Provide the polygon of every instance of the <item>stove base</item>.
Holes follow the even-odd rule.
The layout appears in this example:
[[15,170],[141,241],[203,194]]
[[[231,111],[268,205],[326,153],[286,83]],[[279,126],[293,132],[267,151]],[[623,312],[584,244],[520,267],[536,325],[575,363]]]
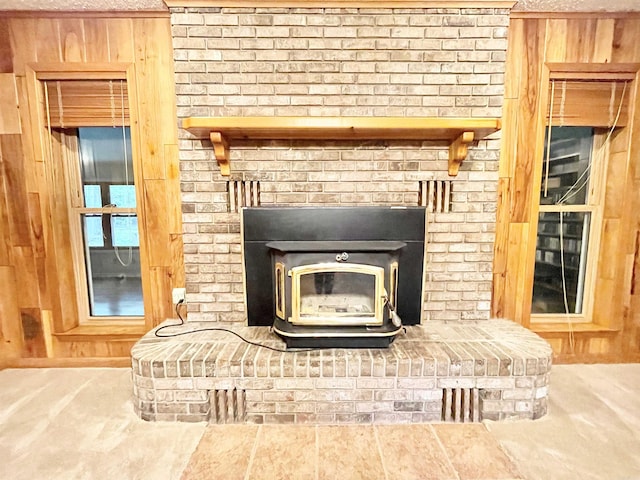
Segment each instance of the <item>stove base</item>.
[[280,337],[285,341],[287,349],[296,349],[305,348],[319,349],[342,348],[388,348],[390,344],[394,341],[395,337],[370,337],[366,338],[360,337]]
[[345,327],[299,326],[291,324],[280,319],[276,318],[272,328],[275,333],[285,341],[287,348],[297,349],[303,348],[387,348],[395,339],[397,335],[404,332],[404,327],[395,327],[392,323],[378,327],[353,326]]

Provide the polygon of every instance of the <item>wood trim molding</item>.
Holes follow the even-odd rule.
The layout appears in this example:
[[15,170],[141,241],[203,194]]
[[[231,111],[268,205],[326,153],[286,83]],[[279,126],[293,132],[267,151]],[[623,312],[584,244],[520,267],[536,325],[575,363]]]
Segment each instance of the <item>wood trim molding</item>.
[[500,129],[500,120],[496,118],[443,118],[421,117],[306,117],[189,117],[182,120],[182,127],[198,138],[210,140],[222,175],[230,176],[229,141],[237,139],[339,140],[431,140],[447,142],[449,146],[449,175],[453,176],[457,175],[461,162],[466,158],[468,145],[476,139],[480,139]]
[[640,70],[640,63],[573,63],[551,62],[544,63],[549,70],[549,80],[569,80],[573,79],[577,80],[610,81],[633,81]]
[[93,368],[127,368],[131,367],[131,357],[59,357],[57,358],[25,358],[7,359],[1,367],[4,368],[78,368],[82,367]]
[[133,63],[120,63],[122,62],[102,63],[68,62],[39,62],[35,63],[28,63],[27,66],[34,71],[36,80],[114,80],[119,79],[126,80],[129,74],[129,70],[133,67]]
[[559,11],[547,12],[525,11],[511,11],[510,16],[511,19],[592,19],[596,20],[622,18],[636,18],[640,17],[640,11],[635,11],[625,12],[621,11],[603,12],[581,12]]
[[0,10],[0,18],[165,18],[170,16],[170,12],[168,10],[135,10],[113,11],[73,11],[51,10]]
[[201,7],[229,7],[290,8],[475,8],[492,8],[511,9],[515,4],[516,0],[393,0],[263,0],[164,0],[168,7],[184,7],[188,8]]

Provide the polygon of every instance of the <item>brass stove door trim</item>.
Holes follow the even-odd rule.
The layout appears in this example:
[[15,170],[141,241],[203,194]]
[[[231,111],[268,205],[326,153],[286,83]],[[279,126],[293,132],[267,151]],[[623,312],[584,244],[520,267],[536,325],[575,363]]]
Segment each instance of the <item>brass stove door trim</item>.
[[[319,263],[294,267],[289,270],[288,274],[291,278],[291,315],[288,320],[291,324],[298,325],[334,326],[352,326],[356,325],[371,326],[378,326],[383,324],[384,318],[384,301],[385,297],[384,286],[384,268],[370,265],[334,263]],[[313,316],[301,317],[300,304],[300,279],[304,275],[318,273],[358,273],[368,275],[373,275],[375,281],[374,292],[374,311],[371,316],[366,317],[332,316]]]
[[285,318],[285,265],[278,261],[275,265],[275,302],[276,316],[284,320]]

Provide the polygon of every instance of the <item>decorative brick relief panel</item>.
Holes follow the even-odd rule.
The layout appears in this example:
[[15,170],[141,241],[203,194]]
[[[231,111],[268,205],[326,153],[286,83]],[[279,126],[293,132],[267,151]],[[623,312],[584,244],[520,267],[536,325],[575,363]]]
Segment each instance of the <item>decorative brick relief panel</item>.
[[[490,9],[308,9],[193,8],[172,10],[178,116],[392,116],[501,117],[508,10]],[[406,141],[374,142],[246,141],[233,143],[231,180],[260,181],[260,205],[316,206],[321,205],[417,205],[420,180],[453,180],[451,211],[429,215],[424,319],[456,320],[489,318],[499,143],[498,136],[473,144],[457,178],[447,175],[448,150],[443,143]],[[190,321],[245,322],[240,243],[239,213],[228,211],[227,179],[220,175],[209,141],[193,140],[187,132],[181,130],[180,149],[187,294]]]

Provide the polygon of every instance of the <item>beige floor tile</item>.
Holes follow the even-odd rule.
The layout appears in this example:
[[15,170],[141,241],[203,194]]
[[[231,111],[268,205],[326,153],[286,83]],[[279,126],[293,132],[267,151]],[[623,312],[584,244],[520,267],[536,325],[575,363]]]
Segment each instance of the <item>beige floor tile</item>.
[[315,479],[317,462],[316,439],[315,426],[283,425],[262,425],[258,433],[257,442],[249,473],[249,480],[278,480],[293,479],[300,480]]
[[383,426],[376,426],[377,436],[380,443],[383,461],[387,474],[387,478],[395,480],[445,480],[458,479],[452,467],[435,434],[428,425],[385,425]]
[[431,426],[442,443],[453,466],[458,473],[461,480],[495,480],[520,478],[517,468],[513,465],[500,446],[483,425],[477,424],[439,424]]
[[258,426],[252,425],[209,425],[191,458],[188,465],[183,474],[182,480],[213,480],[217,479],[232,480],[241,480],[245,478],[256,439]]
[[385,478],[383,467],[375,437],[373,426],[321,426],[317,427],[318,431],[317,443],[318,449],[318,479],[363,480],[376,480]]

